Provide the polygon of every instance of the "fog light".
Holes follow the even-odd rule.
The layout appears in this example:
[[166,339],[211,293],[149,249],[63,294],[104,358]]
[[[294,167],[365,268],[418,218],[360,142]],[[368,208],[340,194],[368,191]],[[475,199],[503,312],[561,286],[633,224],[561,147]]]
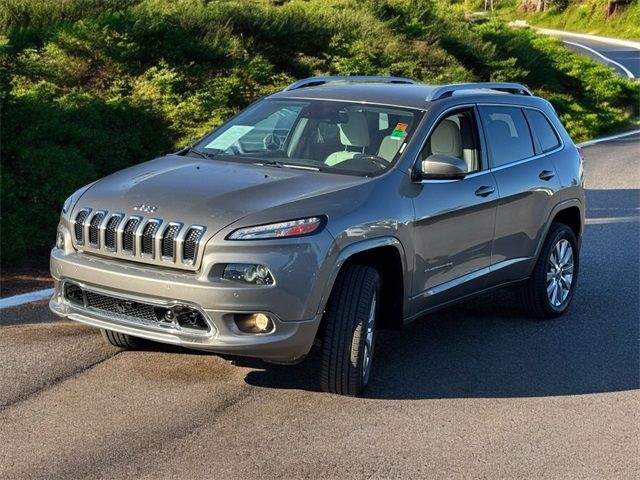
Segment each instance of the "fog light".
[[262,265],[256,264],[229,264],[224,267],[223,278],[229,280],[242,282],[257,285],[270,285],[274,283],[274,280],[268,268]]
[[260,313],[255,314],[235,315],[235,322],[237,326],[242,332],[249,333],[268,333],[274,330],[274,324],[267,314]]
[[65,249],[65,239],[64,235],[62,231],[58,230],[57,232],[56,243],[56,248],[63,250]]

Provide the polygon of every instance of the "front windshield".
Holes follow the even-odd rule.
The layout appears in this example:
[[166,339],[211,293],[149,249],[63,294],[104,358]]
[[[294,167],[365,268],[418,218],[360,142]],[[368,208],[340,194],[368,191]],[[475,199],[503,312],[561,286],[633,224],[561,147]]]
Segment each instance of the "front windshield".
[[361,175],[370,175],[378,173],[390,167],[401,153],[419,121],[420,110],[357,103],[320,100],[266,99],[253,105],[207,136],[193,147],[196,152],[216,159],[233,160],[296,168]]

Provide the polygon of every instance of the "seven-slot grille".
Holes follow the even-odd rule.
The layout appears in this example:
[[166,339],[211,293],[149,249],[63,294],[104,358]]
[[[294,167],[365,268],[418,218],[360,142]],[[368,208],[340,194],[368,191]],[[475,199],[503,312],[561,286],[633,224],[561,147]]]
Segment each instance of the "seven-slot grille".
[[185,229],[181,223],[175,222],[164,222],[160,219],[145,219],[140,216],[127,217],[120,213],[110,214],[105,210],[95,211],[89,208],[84,208],[77,213],[73,225],[74,235],[77,245],[87,245],[87,251],[97,251],[112,255],[122,254],[133,260],[138,258],[143,262],[183,264],[192,268],[198,255],[199,246],[206,228],[199,225],[192,225]]

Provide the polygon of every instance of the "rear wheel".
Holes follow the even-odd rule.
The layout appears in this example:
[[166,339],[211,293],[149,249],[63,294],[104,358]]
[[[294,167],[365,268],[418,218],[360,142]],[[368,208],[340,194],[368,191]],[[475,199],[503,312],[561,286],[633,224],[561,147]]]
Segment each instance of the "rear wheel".
[[121,333],[103,329],[101,331],[103,337],[107,342],[116,347],[127,349],[136,349],[141,348],[143,341],[142,339],[126,334]]
[[579,266],[579,254],[576,237],[571,228],[564,224],[554,222],[550,229],[533,272],[522,293],[525,308],[536,317],[545,319],[557,317],[565,312],[573,297],[576,288]]
[[340,273],[330,297],[324,319],[325,329],[322,345],[320,377],[320,384],[323,391],[345,395],[357,396],[366,386],[370,378],[375,345],[376,323],[379,312],[380,286],[379,274],[374,268],[358,265],[347,265]]

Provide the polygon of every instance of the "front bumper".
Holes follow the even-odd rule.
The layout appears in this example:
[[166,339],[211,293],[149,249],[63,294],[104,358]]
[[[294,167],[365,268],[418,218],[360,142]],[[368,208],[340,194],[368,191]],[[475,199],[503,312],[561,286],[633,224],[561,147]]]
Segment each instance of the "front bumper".
[[[283,321],[270,305],[263,301],[264,291],[259,289],[259,296],[251,301],[250,290],[226,288],[200,281],[189,273],[165,271],[74,253],[70,255],[54,248],[51,255],[51,270],[55,284],[55,292],[50,301],[50,309],[59,316],[84,323],[89,325],[155,341],[219,353],[256,357],[275,362],[293,362],[304,357],[312,346],[321,318],[321,313],[300,321]],[[84,307],[68,300],[64,294],[64,282],[71,282],[86,290],[133,301],[162,306],[177,304],[190,306],[202,313],[210,327],[207,331],[196,331],[138,322],[104,311]],[[237,328],[233,319],[234,314],[255,312],[267,313],[275,324],[274,330],[266,334],[243,333]]]

